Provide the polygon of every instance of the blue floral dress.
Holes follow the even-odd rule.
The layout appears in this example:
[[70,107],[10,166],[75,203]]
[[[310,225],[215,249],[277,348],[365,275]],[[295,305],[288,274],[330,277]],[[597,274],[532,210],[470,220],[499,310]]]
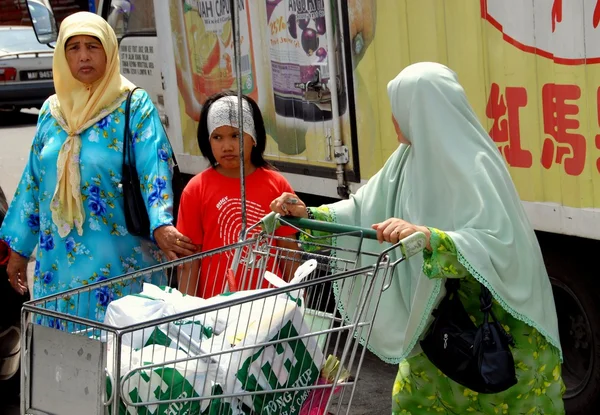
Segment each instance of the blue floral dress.
[[[114,110],[80,134],[82,144],[80,156],[81,192],[85,214],[82,237],[74,229],[63,239],[59,235],[51,217],[50,204],[57,182],[57,156],[68,135],[61,126],[65,122],[52,117],[48,99],[41,109],[28,163],[0,231],[0,238],[7,242],[12,250],[28,258],[38,246],[33,285],[33,298],[41,298],[157,264],[164,258],[155,243],[129,234],[126,228],[121,181],[124,122],[125,96],[120,96],[109,108]],[[160,226],[173,224],[173,197],[171,188],[172,168],[172,150],[152,101],[145,91],[139,90],[132,95],[130,126],[133,135],[137,169],[150,218],[152,232]],[[138,285],[124,282],[73,297],[62,298],[48,307],[102,322],[108,303],[114,299],[140,289]],[[50,319],[46,324],[60,328],[62,323]]]

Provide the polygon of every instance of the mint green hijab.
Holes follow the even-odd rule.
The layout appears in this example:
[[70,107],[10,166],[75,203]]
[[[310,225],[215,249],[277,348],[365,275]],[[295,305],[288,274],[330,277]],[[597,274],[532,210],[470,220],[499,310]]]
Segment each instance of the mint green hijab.
[[[558,327],[553,295],[537,240],[504,162],[495,145],[476,117],[454,72],[438,63],[418,63],[405,68],[387,87],[393,114],[410,145],[400,145],[377,174],[350,199],[329,205],[336,222],[367,227],[392,217],[401,218],[413,224],[437,228],[447,233],[456,245],[459,261],[479,282],[488,287],[501,306],[516,318],[535,328],[555,347],[560,350]],[[419,255],[399,264],[389,288],[382,295],[368,344],[369,349],[385,362],[395,363],[420,352],[418,341],[431,320],[431,313],[444,294],[443,279],[430,279],[422,273],[423,257]],[[341,313],[347,319],[355,316],[357,306],[356,289],[351,291],[344,286],[335,285],[335,291]],[[385,247],[374,241],[367,241],[363,243],[363,250],[378,252]],[[337,246],[351,246],[357,242],[346,237],[336,240]],[[392,252],[392,259],[397,259],[399,252]],[[345,255],[341,250],[335,253],[341,258]],[[362,266],[370,260],[362,258]],[[369,311],[372,316],[375,300]]]

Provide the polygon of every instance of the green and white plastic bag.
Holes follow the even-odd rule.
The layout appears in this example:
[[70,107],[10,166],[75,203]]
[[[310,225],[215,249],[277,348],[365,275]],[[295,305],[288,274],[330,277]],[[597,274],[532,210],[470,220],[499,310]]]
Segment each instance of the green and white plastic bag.
[[[295,291],[245,303],[239,306],[219,310],[220,316],[227,316],[224,332],[202,342],[201,348],[203,353],[213,352],[219,350],[228,352],[214,358],[225,375],[225,394],[235,394],[312,386],[317,380],[325,357],[314,336],[286,341],[311,332],[304,319],[303,290]],[[240,400],[256,413],[271,415],[298,415],[309,390],[240,396]],[[316,261],[308,261],[297,272],[290,285],[301,281],[316,268]],[[275,286],[288,285],[270,272],[266,277]],[[222,297],[229,298],[251,295],[258,291],[233,293]],[[272,342],[276,344],[253,347],[243,350],[239,348]]]
[[[167,287],[160,287],[144,282],[142,293],[126,296],[110,303],[106,312],[104,322],[109,325],[116,327],[124,327],[139,323],[146,322],[203,307],[204,300],[199,298],[184,295],[178,291]],[[192,343],[198,343],[212,335],[212,327],[216,323],[202,314],[194,317],[135,331],[123,335],[123,344],[136,349],[151,345],[161,345],[174,348],[180,348],[188,352]]]
[[[137,351],[131,350],[128,354],[126,346],[122,348],[121,375],[123,390],[129,400],[141,406],[126,405],[122,398],[119,404],[119,415],[193,415],[197,414],[208,415],[240,415],[249,412],[242,410],[242,403],[236,398],[221,399],[217,396],[223,393],[223,376],[218,366],[199,359],[162,364],[163,363],[188,358],[184,351],[153,345]],[[213,398],[200,401],[183,401],[188,398],[207,397],[213,395],[218,395]],[[109,377],[107,381],[107,397],[113,393],[113,386]],[[161,364],[156,367],[146,367],[154,364]],[[176,401],[169,403],[159,403],[171,400]]]

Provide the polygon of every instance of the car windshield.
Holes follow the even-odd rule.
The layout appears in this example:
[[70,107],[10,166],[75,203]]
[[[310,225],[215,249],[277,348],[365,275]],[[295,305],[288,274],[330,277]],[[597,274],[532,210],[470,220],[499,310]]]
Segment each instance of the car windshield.
[[52,51],[52,48],[46,45],[40,44],[37,39],[33,28],[20,28],[16,29],[0,30],[0,50],[9,53],[19,52],[48,51]]

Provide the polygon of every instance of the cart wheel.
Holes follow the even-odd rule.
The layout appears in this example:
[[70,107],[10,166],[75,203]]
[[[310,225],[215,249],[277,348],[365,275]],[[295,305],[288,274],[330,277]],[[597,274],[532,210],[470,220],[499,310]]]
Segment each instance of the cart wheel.
[[[580,261],[586,257],[585,253],[580,251],[571,255],[566,255],[558,252],[552,253],[544,251],[545,260],[552,285],[557,311],[561,343],[564,357],[562,376],[566,386],[564,398],[566,413],[570,415],[581,415],[595,413],[600,409],[600,303],[598,299],[598,288],[592,277],[592,268],[588,265]],[[564,240],[560,243],[564,248]]]

